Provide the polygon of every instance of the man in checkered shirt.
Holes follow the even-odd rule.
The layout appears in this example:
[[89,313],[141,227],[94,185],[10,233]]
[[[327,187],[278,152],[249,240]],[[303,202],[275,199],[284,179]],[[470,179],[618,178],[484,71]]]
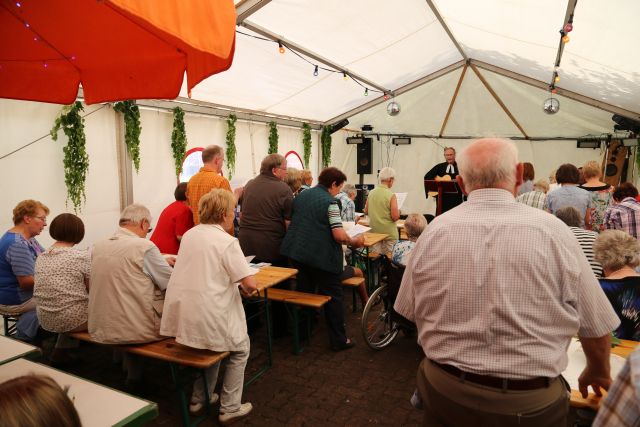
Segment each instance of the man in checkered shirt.
[[398,313],[415,322],[418,329],[418,340],[426,356],[419,368],[417,376],[419,394],[424,404],[424,423],[430,426],[518,426],[553,427],[566,425],[569,397],[566,383],[560,375],[569,363],[566,352],[572,335],[579,335],[587,360],[587,366],[580,377],[580,390],[586,398],[588,385],[599,393],[601,388],[608,389],[611,382],[609,365],[610,333],[619,324],[619,320],[599,285],[577,241],[563,222],[546,212],[515,202],[514,195],[522,181],[523,166],[518,162],[516,146],[509,141],[497,139],[481,139],[467,146],[458,157],[458,184],[468,196],[467,202],[436,218],[419,238],[406,270],[394,308]]

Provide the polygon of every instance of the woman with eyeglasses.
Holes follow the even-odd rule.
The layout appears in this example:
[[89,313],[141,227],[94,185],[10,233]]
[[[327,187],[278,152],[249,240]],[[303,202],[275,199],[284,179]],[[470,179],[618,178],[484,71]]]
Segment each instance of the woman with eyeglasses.
[[13,218],[14,226],[5,233],[0,239],[0,314],[18,316],[16,338],[24,341],[33,342],[36,337],[39,326],[33,294],[35,263],[37,256],[45,250],[37,241],[35,237],[40,234],[46,225],[46,217],[49,213],[49,208],[37,200],[23,200],[13,210]]

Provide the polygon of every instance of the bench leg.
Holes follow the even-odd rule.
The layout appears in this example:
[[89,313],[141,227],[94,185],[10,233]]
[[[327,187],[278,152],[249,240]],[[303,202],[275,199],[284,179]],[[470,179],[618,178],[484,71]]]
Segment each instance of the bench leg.
[[261,376],[272,367],[273,362],[272,349],[272,329],[270,313],[270,303],[271,303],[268,299],[268,287],[263,290],[264,295],[263,299],[264,303],[264,312],[267,331],[267,361],[266,365],[257,372],[249,379],[244,382],[244,387],[247,387],[251,384]]
[[187,399],[187,396],[185,392],[185,387],[189,384],[180,375],[179,366],[173,363],[170,363],[172,377],[178,397],[182,422],[185,427],[192,427],[196,426],[205,420],[211,417],[211,406],[209,403],[209,394],[206,371],[206,370],[197,371],[203,378],[205,404],[205,415],[198,417],[192,423],[191,421],[189,411],[189,405],[190,399]]
[[294,349],[293,354],[298,355],[303,352],[303,347],[301,346],[300,331],[299,325],[300,321],[299,315],[299,311],[298,307],[293,306],[291,309],[292,316],[294,345]]

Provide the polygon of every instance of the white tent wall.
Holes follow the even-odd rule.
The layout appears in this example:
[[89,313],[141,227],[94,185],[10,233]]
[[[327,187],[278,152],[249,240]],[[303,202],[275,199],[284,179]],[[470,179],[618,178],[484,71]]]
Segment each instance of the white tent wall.
[[[0,188],[2,196],[0,219],[0,230],[12,228],[12,210],[19,201],[29,198],[41,201],[50,208],[49,222],[60,213],[73,211],[72,206],[66,206],[62,148],[68,139],[61,130],[57,142],[52,141],[49,132],[62,106],[49,104],[8,100],[0,100],[0,137],[3,142],[0,157],[41,137],[39,141],[0,160]],[[87,200],[79,215],[85,223],[86,235],[78,247],[86,247],[112,233],[116,229],[120,210],[118,163],[116,148],[116,114],[109,105],[85,106],[85,114],[97,111],[85,117],[85,131],[90,165],[86,185]],[[177,183],[171,148],[171,137],[173,117],[170,111],[142,109],[141,114],[140,171],[132,173],[133,201],[149,207],[155,224],[162,209],[174,200],[173,193]],[[236,123],[237,131],[236,136],[237,156],[234,180],[244,182],[259,173],[260,163],[268,151],[268,127],[265,123],[240,121]],[[187,112],[184,117],[189,149],[214,144],[226,147],[225,140],[227,126],[226,119]],[[302,129],[278,125],[279,141],[279,152],[283,155],[293,150],[303,157]],[[318,174],[319,133],[312,130],[312,151],[310,166],[314,177]],[[38,239],[45,247],[53,242],[46,228]],[[226,165],[223,173],[228,176]]]
[[[415,213],[434,213],[436,207],[433,199],[425,200],[423,180],[425,174],[436,164],[444,161],[443,148],[450,146],[459,151],[472,141],[468,140],[413,138],[411,145],[394,146],[390,144],[390,138],[381,135],[379,142],[374,134],[372,149],[372,168],[373,174],[364,176],[364,184],[377,184],[377,171],[386,165],[396,169],[396,180],[392,189],[396,192],[407,192],[408,196],[401,210],[403,214]],[[518,149],[520,161],[533,163],[536,173],[536,179],[545,178],[562,163],[572,163],[579,166],[590,160],[601,161],[605,152],[600,150],[576,148],[576,141],[559,141],[555,140],[539,141],[518,140],[514,142]],[[357,145],[346,145],[347,131],[341,131],[332,136],[332,165],[343,169],[348,178],[348,182],[355,184],[359,182],[356,165]]]
[[[50,208],[49,222],[59,213],[74,211],[72,205],[66,206],[66,188],[64,182],[63,153],[62,148],[68,139],[61,130],[56,143],[48,135],[62,106],[49,104],[6,100],[0,100],[0,139],[2,143],[1,156],[44,136],[41,140],[0,160],[0,193],[2,197],[0,208],[0,230],[4,231],[12,227],[12,210],[19,201],[26,199],[39,200]],[[117,162],[114,113],[110,108],[94,105],[85,107],[85,113],[96,112],[85,118],[85,132],[87,136],[87,151],[90,163],[86,184],[87,201],[79,215],[85,223],[86,235],[78,247],[85,247],[115,230],[119,214],[119,204]],[[53,242],[46,228],[38,239],[45,247]]]

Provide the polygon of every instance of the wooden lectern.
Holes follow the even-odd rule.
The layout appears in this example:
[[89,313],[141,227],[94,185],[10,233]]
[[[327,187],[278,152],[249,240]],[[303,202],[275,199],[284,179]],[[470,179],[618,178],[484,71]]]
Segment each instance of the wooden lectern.
[[436,217],[442,213],[443,193],[448,193],[459,194],[459,189],[455,181],[437,180],[425,180],[424,183],[425,189],[425,193],[429,194],[430,192],[437,193],[437,204]]

